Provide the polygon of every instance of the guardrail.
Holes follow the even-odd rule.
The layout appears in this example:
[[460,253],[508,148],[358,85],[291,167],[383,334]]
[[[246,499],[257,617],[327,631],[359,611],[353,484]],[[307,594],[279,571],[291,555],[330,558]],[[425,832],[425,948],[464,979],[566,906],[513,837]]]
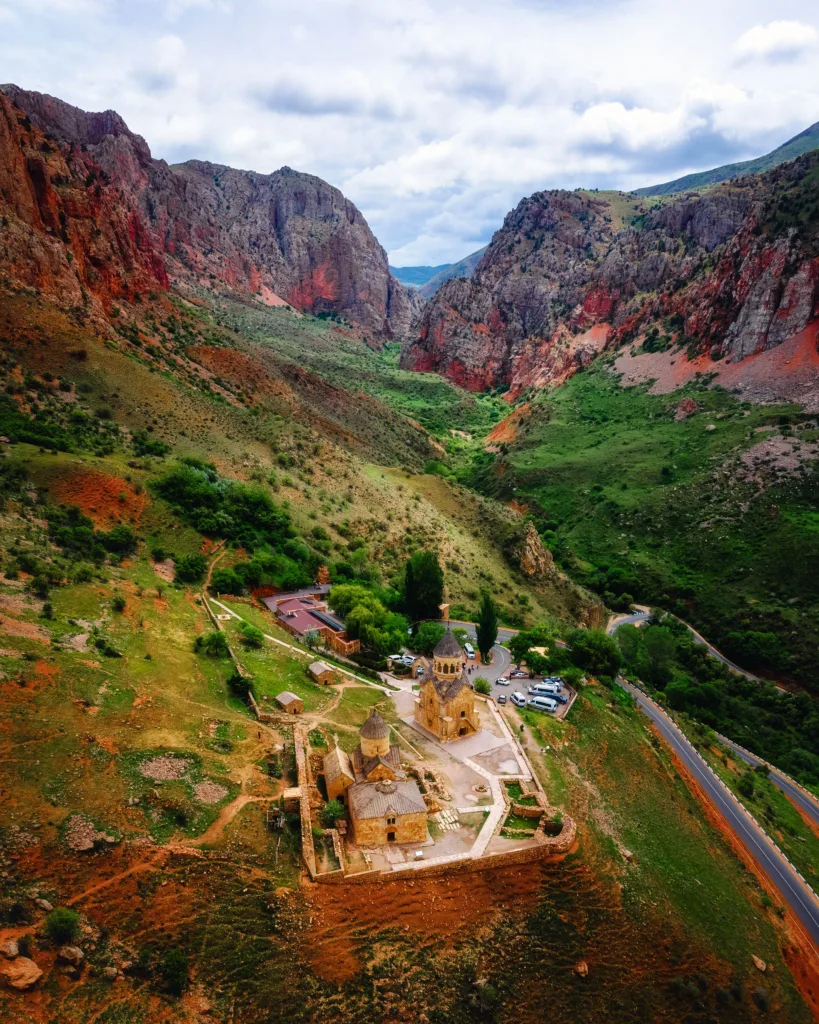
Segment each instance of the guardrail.
[[759,831],[763,833],[779,856],[785,861],[819,906],[819,896],[797,868],[793,864],[770,835],[708,763],[668,713],[641,688],[632,683],[628,683],[621,678],[621,685],[625,684],[623,688],[635,690],[661,713],[679,734],[708,771],[745,816]]

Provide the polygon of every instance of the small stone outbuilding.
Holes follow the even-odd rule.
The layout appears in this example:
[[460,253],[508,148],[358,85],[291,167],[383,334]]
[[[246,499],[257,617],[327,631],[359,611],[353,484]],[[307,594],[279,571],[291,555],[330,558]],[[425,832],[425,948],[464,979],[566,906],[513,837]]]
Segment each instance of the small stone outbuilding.
[[362,846],[376,846],[391,843],[421,843],[427,840],[427,808],[416,782],[409,780],[398,781],[385,780],[373,783],[356,783],[348,789],[348,801],[356,845]]
[[342,803],[346,802],[345,795],[346,791],[355,781],[355,776],[349,755],[337,745],[323,757],[323,766],[328,800],[338,799]]
[[303,713],[304,707],[302,699],[295,694],[289,691],[284,691],[276,696],[276,700],[279,705],[286,713],[295,715]]
[[315,682],[324,685],[329,685],[339,681],[338,674],[334,668],[322,661],[316,661],[311,663],[308,670],[310,675]]

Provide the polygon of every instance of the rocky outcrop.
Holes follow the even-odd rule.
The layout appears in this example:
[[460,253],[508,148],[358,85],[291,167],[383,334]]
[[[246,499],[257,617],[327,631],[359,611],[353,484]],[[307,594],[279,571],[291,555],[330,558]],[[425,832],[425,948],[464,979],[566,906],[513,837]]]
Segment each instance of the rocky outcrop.
[[0,978],[7,987],[20,991],[28,990],[36,984],[42,976],[43,972],[34,961],[26,957],[18,957],[10,961],[0,964]]
[[83,287],[104,302],[172,285],[225,290],[252,295],[269,304],[287,304],[311,314],[339,314],[361,327],[372,337],[406,337],[416,306],[405,288],[390,275],[386,256],[358,209],[337,190],[317,177],[284,168],[267,175],[195,160],[174,166],[152,158],[149,147],[115,112],[87,113],[57,99],[5,85],[0,96],[0,167],[3,214],[11,220],[10,233],[16,239],[0,257],[11,279],[54,293],[81,299]]
[[522,201],[507,217],[475,269],[472,279],[446,281],[422,312],[416,337],[403,350],[404,368],[439,372],[473,391],[508,386],[512,398],[528,387],[560,382],[591,361],[604,347],[639,342],[654,328],[667,344],[677,343],[693,352],[737,360],[782,343],[819,316],[819,154],[810,154],[771,172],[722,185],[702,194],[687,194],[662,204],[622,193],[540,192]]
[[552,554],[544,547],[533,522],[529,521],[519,549],[519,569],[526,578],[544,580],[554,577],[556,573]]

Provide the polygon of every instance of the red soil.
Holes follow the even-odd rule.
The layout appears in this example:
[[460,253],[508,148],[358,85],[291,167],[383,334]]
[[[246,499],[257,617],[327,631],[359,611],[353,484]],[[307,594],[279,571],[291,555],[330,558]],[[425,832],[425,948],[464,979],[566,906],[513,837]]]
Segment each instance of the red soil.
[[362,968],[356,953],[372,935],[385,928],[395,928],[412,933],[416,942],[455,940],[459,932],[490,924],[497,915],[530,910],[538,900],[544,867],[538,863],[491,871],[457,874],[447,877],[340,885],[315,885],[307,891],[313,915],[312,937],[307,949],[313,969],[322,978],[340,982],[355,975]]
[[92,520],[97,528],[110,528],[119,522],[138,523],[147,505],[146,493],[139,493],[125,480],[90,469],[81,469],[69,473],[57,479],[50,487],[58,503],[78,506],[82,512]]
[[679,353],[623,354],[615,361],[615,371],[624,374],[624,383],[635,383],[655,379],[650,393],[663,394],[676,390],[695,378],[697,373],[716,374],[715,381],[730,390],[741,386],[743,397],[753,401],[798,400],[810,411],[819,411],[819,322],[814,322],[784,343],[769,350],[753,354],[738,362],[713,361],[706,354],[690,361]]
[[496,443],[511,442],[515,440],[519,429],[529,412],[531,403],[524,403],[496,425],[486,438],[488,443]]

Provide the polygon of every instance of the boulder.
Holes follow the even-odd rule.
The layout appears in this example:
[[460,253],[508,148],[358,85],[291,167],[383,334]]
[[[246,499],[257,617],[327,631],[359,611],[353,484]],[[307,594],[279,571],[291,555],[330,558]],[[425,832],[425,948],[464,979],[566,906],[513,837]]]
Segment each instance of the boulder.
[[48,913],[53,910],[53,905],[47,900],[43,898],[39,898],[34,901],[38,907]]
[[581,977],[586,977],[589,972],[589,967],[586,961],[578,961],[572,969],[575,974]]
[[8,940],[0,946],[0,956],[1,956],[7,959],[15,959],[19,954],[19,947],[16,940]]
[[752,960],[756,968],[761,972],[766,972],[768,964],[763,960],[755,955],[752,955]]
[[59,948],[58,955],[59,959],[75,966],[79,966],[83,962],[85,955],[82,949],[76,946],[65,945]]
[[11,961],[0,964],[0,976],[7,987],[22,991],[29,989],[39,981],[43,973],[34,961],[25,957],[18,957]]
[[112,966],[108,966],[103,969],[102,974],[105,979],[110,980],[114,980],[118,977],[119,973],[116,967]]

